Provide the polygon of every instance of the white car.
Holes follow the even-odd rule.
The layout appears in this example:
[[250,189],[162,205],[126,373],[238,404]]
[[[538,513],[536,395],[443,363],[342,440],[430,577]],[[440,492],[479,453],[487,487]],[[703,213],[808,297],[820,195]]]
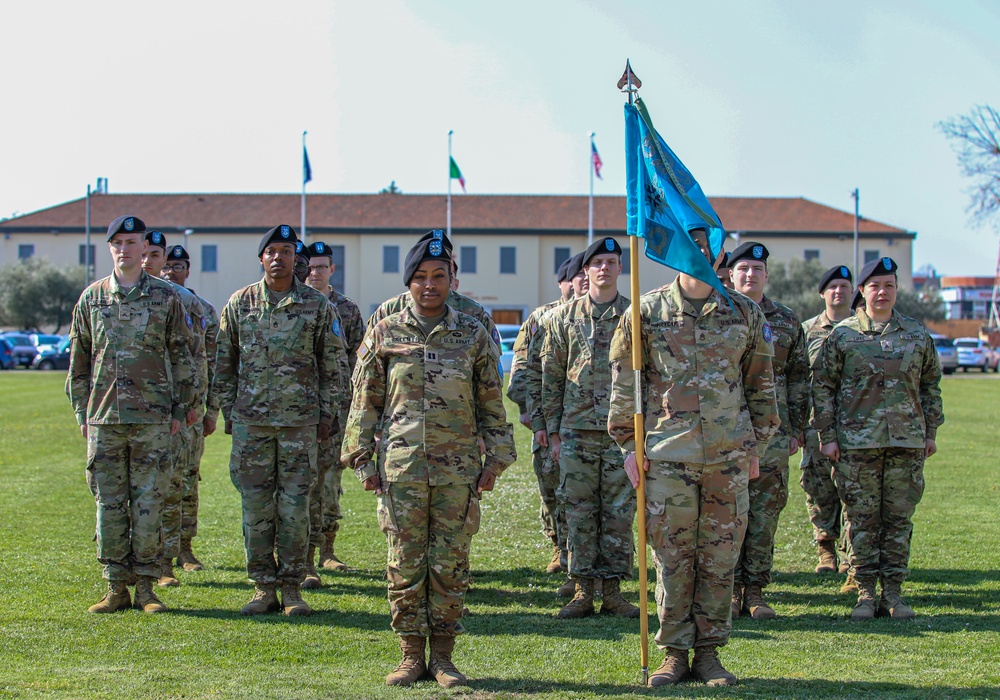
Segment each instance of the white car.
[[971,369],[977,369],[985,373],[988,369],[997,372],[1000,365],[1000,354],[988,342],[972,337],[956,339],[954,343],[958,353],[958,366],[967,372]]

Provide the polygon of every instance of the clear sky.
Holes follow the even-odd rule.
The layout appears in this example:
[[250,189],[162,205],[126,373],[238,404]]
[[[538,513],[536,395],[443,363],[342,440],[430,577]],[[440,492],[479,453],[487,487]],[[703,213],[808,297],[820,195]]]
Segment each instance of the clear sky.
[[447,186],[447,131],[454,130],[453,151],[471,193],[585,194],[588,190],[589,132],[593,130],[605,167],[596,194],[624,193],[622,96],[615,86],[629,57],[656,126],[711,196],[800,196],[850,212],[852,189],[860,188],[861,215],[918,233],[913,268],[933,264],[941,274],[994,275],[999,239],[993,230],[970,228],[966,211],[968,182],[960,177],[951,146],[934,125],[981,103],[1000,108],[1000,3],[987,0],[798,2],[774,1],[505,0],[501,3],[434,0],[275,1],[72,2],[3,2],[3,102],[0,135],[0,218],[79,198],[98,176],[108,177],[111,192],[298,192],[301,188],[301,133],[307,129],[314,193],[374,193],[394,180],[405,193],[444,192]]

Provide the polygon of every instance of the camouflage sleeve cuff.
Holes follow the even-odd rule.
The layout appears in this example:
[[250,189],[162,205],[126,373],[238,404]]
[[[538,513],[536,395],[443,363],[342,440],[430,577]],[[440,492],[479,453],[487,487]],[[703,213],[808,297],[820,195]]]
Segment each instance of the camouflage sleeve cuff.
[[831,444],[837,442],[837,435],[836,431],[831,429],[819,431],[819,438],[822,445],[826,445]]
[[219,408],[208,406],[205,411],[205,418],[213,422],[217,422],[220,412]]
[[497,462],[490,462],[484,467],[484,471],[488,471],[499,477],[507,467],[508,465],[504,464],[500,462],[496,461]]
[[171,419],[181,421],[183,424],[186,420],[188,410],[186,406],[181,404],[175,404],[172,409],[171,415]]
[[925,439],[936,440],[937,427],[927,427],[925,430]]
[[550,434],[555,434],[559,433],[559,427],[562,420],[555,420],[551,421],[546,421],[546,431]]
[[636,447],[636,443],[634,438],[630,438],[620,445],[620,448],[622,452],[623,459],[628,453],[635,452]]
[[533,433],[535,433],[542,430],[546,430],[546,426],[544,421],[538,417],[537,419],[533,418],[530,423],[530,428]]
[[368,461],[361,467],[355,469],[355,473],[362,482],[371,477],[377,475],[377,469],[374,462]]
[[76,413],[76,419],[79,426],[85,425],[87,422],[86,412],[81,413]]

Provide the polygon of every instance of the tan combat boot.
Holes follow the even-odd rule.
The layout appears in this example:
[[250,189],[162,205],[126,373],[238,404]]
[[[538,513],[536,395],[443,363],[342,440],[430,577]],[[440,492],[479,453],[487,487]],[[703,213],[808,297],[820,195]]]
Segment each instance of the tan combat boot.
[[317,572],[315,565],[316,548],[313,546],[308,546],[305,570],[305,577],[301,585],[301,589],[317,589],[322,587],[322,582]]
[[94,613],[112,613],[121,610],[129,609],[131,606],[131,600],[128,588],[124,581],[108,581],[108,589],[101,601],[89,607],[87,612]]
[[575,595],[576,587],[575,581],[571,578],[567,578],[565,582],[557,588],[556,593],[557,597],[570,598]]
[[874,580],[856,580],[859,589],[858,594],[858,600],[851,614],[851,620],[863,621],[873,619],[876,613],[876,597],[875,584]]
[[393,672],[386,676],[385,681],[387,685],[396,685],[407,686],[421,679],[427,671],[425,656],[426,637],[417,636],[403,636],[399,638],[402,654],[402,660]]
[[181,539],[181,550],[176,561],[177,565],[187,572],[199,571],[203,569],[203,565],[194,554],[192,550],[192,543],[191,539]]
[[741,584],[734,584],[731,605],[731,616],[733,620],[738,619],[741,615],[743,611],[743,588]]
[[616,578],[614,579],[604,579],[603,584],[602,605],[601,603],[600,614],[610,614],[635,619],[640,618],[640,611],[638,607],[630,603],[625,599],[620,590],[620,580]]
[[309,605],[302,599],[299,584],[287,583],[282,583],[281,588],[281,598],[285,616],[303,616],[311,614],[312,611]]
[[430,641],[430,657],[427,669],[441,687],[448,688],[468,684],[467,679],[455,666],[452,660],[452,655],[455,643],[455,637],[447,636],[431,636]]
[[848,575],[843,585],[840,590],[840,593],[844,594],[853,593],[857,593],[859,589],[856,579],[854,577],[853,573],[848,572]]
[[711,687],[724,686],[729,686],[737,684],[737,677],[726,670],[721,663],[718,656],[718,650],[716,646],[695,647],[694,657],[691,667],[691,672],[694,677],[702,681]]
[[573,579],[575,583],[575,594],[572,600],[558,612],[557,617],[561,619],[576,619],[586,617],[594,614],[594,579],[587,577],[579,577]]
[[181,584],[174,574],[171,559],[165,559],[161,561],[161,575],[156,584],[161,587],[176,587]]
[[335,571],[347,571],[347,566],[335,555],[334,546],[336,536],[336,532],[328,532],[324,534],[324,539],[320,548],[320,567],[324,569]]
[[769,619],[773,619],[777,617],[775,612],[771,607],[767,605],[762,596],[762,590],[760,586],[747,586],[744,595],[744,604],[749,610],[752,618],[756,620]]
[[556,573],[561,570],[561,550],[559,544],[553,541],[553,552],[552,557],[545,571],[550,574]]
[[815,573],[832,573],[837,571],[837,560],[835,544],[834,540],[824,540],[818,542],[818,550],[819,562],[815,569]]
[[254,593],[251,599],[241,610],[241,614],[246,615],[253,615],[264,614],[278,610],[280,606],[275,590],[275,585],[272,583],[255,583]]
[[883,582],[882,589],[882,595],[878,610],[875,612],[879,616],[887,616],[893,619],[913,619],[916,615],[915,611],[902,600],[900,584],[891,582]]
[[648,687],[656,687],[677,684],[686,679],[689,673],[688,650],[668,648],[664,660],[661,664],[648,679]]
[[144,576],[139,576],[137,580],[134,603],[135,608],[147,613],[158,613],[167,611],[167,607],[159,600],[154,591],[153,587],[154,577]]

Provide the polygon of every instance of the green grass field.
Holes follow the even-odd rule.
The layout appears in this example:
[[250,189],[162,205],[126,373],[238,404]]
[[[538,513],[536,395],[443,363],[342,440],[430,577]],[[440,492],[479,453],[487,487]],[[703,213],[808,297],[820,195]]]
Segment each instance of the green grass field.
[[[457,664],[472,680],[470,688],[444,691],[429,681],[408,689],[387,689],[382,680],[398,661],[398,645],[389,628],[384,579],[385,544],[376,526],[374,500],[349,473],[345,474],[345,516],[337,553],[352,568],[344,575],[324,575],[325,588],[305,595],[317,614],[300,620],[273,615],[247,619],[237,612],[252,592],[244,574],[239,498],[228,477],[228,436],[210,437],[203,467],[200,535],[194,545],[207,570],[180,575],[183,586],[161,594],[171,613],[155,616],[132,612],[90,616],[85,609],[104,593],[93,544],[94,503],[84,481],[84,442],[78,432],[58,373],[0,372],[0,698],[424,698],[457,695],[473,698],[613,698],[634,695],[681,697],[809,698],[832,697],[933,698],[1000,697],[1000,382],[991,377],[955,377],[943,381],[947,422],[939,434],[940,453],[927,463],[925,495],[917,510],[910,579],[903,591],[920,616],[907,624],[883,619],[860,625],[847,620],[854,599],[838,593],[842,576],[812,574],[816,557],[798,478],[798,457],[793,457],[791,495],[777,538],[775,581],[768,590],[779,619],[765,623],[739,619],[722,659],[742,681],[736,688],[711,690],[697,683],[661,691],[640,688],[638,623],[598,617],[568,622],[556,621],[558,578],[542,573],[551,550],[539,532],[537,490],[528,459],[527,430],[517,427],[520,458],[484,500],[483,529],[474,541],[472,559],[475,581],[467,602],[473,613],[454,654]],[[663,659],[654,645],[650,653],[652,669]],[[635,581],[624,587],[637,600]]]

